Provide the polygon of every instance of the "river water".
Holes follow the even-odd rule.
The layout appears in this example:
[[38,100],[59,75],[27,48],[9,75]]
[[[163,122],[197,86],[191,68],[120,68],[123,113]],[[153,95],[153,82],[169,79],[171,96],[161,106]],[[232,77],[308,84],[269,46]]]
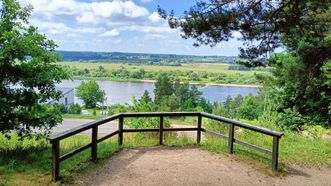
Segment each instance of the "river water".
[[[154,98],[154,92],[153,94],[154,87],[154,83],[146,82],[125,82],[104,80],[96,81],[105,92],[107,97],[106,103],[107,105],[119,103],[123,104],[124,103],[131,103],[133,95],[134,96],[139,99],[143,94],[145,90],[148,90],[152,98]],[[258,88],[250,87],[244,87],[222,86],[198,86],[199,90],[202,91],[204,98],[211,102],[224,102],[228,96],[234,97],[240,94],[243,96],[250,94],[256,95],[258,91]],[[60,87],[73,88],[77,88],[83,80],[77,80],[69,81],[71,80],[66,80],[56,86]],[[75,97],[75,103],[83,104],[79,98]]]

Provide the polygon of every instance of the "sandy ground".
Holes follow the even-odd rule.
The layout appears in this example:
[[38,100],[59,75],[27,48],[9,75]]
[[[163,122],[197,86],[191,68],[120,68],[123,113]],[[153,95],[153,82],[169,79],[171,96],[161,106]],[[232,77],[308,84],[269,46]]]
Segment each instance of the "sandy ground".
[[311,169],[296,167],[288,168],[286,176],[280,177],[273,177],[268,175],[264,172],[259,170],[249,163],[235,160],[230,155],[224,154],[217,154],[195,148],[174,148],[162,147],[141,148],[133,149],[125,149],[115,155],[107,161],[103,167],[99,169],[94,173],[88,176],[84,175],[78,179],[82,181],[80,185],[121,185],[125,186],[134,185],[156,185],[160,186],[165,185],[232,185],[238,186],[245,185],[276,185],[321,186],[331,185],[331,169]]
[[[195,141],[197,136],[197,131],[177,131],[176,133],[178,137],[181,136],[185,135],[185,136],[189,137],[193,140]],[[170,124],[171,128],[193,128],[198,126],[190,125],[186,125],[174,124]],[[204,141],[205,140],[205,136],[203,132],[201,134],[201,141]]]
[[[256,88],[261,87],[261,85],[257,85],[243,84],[230,84],[214,83],[204,83],[194,82],[190,82],[190,84],[195,85],[213,86],[218,86],[235,87],[241,87]],[[153,83],[157,82],[155,81],[157,80],[144,79],[146,80],[140,80],[140,82]],[[182,81],[181,83],[183,83]]]

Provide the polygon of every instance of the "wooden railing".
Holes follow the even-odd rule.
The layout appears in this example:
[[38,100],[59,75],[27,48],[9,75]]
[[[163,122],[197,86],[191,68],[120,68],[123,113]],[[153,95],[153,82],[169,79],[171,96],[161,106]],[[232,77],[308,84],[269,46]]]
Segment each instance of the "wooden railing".
[[[59,179],[60,163],[61,162],[86,149],[91,148],[91,156],[92,160],[97,160],[97,144],[113,136],[118,135],[118,143],[121,147],[123,143],[123,133],[134,132],[159,132],[159,144],[163,145],[163,131],[197,131],[197,144],[199,144],[201,140],[201,132],[203,132],[228,140],[228,153],[233,153],[233,144],[235,143],[267,154],[272,155],[272,170],[277,172],[278,167],[279,141],[283,133],[273,131],[268,129],[255,126],[245,123],[207,113],[193,112],[150,112],[146,113],[123,113],[114,115],[98,121],[94,121],[74,128],[64,132],[48,137],[52,145],[52,180],[56,181]],[[272,136],[273,138],[273,143],[272,150],[265,149],[254,145],[237,140],[234,135],[235,127],[243,128],[267,135]],[[60,155],[60,142],[61,140],[87,130],[92,129],[91,143],[74,150],[64,155]],[[124,122],[124,118],[133,118],[136,117],[160,117],[160,123],[159,128],[141,129],[123,129]],[[164,117],[182,117],[185,116],[189,116],[198,117],[197,127],[187,128],[164,128],[163,125]],[[211,119],[229,124],[229,132],[227,136],[202,128],[202,117]],[[118,119],[118,130],[98,139],[98,126],[114,120]]]

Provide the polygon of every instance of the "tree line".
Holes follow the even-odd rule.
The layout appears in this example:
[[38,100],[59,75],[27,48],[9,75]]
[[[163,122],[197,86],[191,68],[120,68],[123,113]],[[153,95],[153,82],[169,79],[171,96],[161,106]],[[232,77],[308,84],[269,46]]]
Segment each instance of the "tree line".
[[[66,66],[67,71],[74,77],[82,79],[87,78],[103,78],[117,80],[138,80],[151,79],[156,80],[159,75],[159,71],[147,71],[141,68],[139,69],[133,69],[133,70],[123,67],[119,69],[110,69],[108,70],[101,66],[97,69],[79,69],[75,67]],[[180,81],[201,82],[209,82],[229,84],[229,83],[238,84],[257,84],[260,82],[255,78],[254,74],[230,73],[215,72],[193,71],[169,70],[171,71],[163,71],[170,77],[179,79]]]

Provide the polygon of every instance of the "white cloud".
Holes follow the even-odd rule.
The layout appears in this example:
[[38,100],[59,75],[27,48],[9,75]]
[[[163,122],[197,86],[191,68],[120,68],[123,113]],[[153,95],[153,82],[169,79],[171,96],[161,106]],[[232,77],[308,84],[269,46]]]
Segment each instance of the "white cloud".
[[236,38],[242,38],[242,34],[240,32],[236,31],[235,31],[231,34]]
[[[49,38],[55,40],[62,50],[80,50],[103,51],[143,52],[166,53],[173,53],[200,54],[208,51],[214,54],[216,50],[227,52],[227,46],[221,49],[215,46],[212,52],[209,48],[205,47],[196,48],[192,47],[192,40],[183,40],[180,36],[180,31],[176,30],[170,29],[167,21],[161,18],[157,12],[150,11],[145,7],[137,5],[131,0],[92,0],[88,1],[76,0],[18,0],[24,5],[30,4],[34,6],[34,12],[32,15],[31,24],[38,26],[39,30]],[[140,0],[140,2],[150,2],[154,0]],[[234,37],[239,37],[238,33],[234,33]]]
[[79,23],[86,23],[84,24],[92,23],[96,24],[98,23],[97,19],[92,13],[86,12],[85,14],[77,16],[76,19]]
[[53,34],[63,34],[69,31],[71,29],[62,23],[51,23],[53,24],[45,23],[47,24],[43,24],[39,25],[39,29],[45,31],[46,33]]
[[109,22],[134,21],[138,19],[143,19],[149,16],[149,11],[145,8],[137,5],[132,1],[124,1],[116,0],[112,1],[96,2],[92,2],[88,3],[84,2],[80,2],[76,0],[20,0],[24,5],[31,4],[34,8],[34,16],[44,17],[49,20],[54,20],[63,19],[67,20],[78,21],[78,23],[89,24],[103,24]]
[[99,36],[106,37],[111,37],[118,36],[120,33],[115,29],[111,29],[113,30],[107,31],[105,32],[99,35]]
[[93,34],[100,33],[105,31],[105,29],[101,27],[96,28],[86,27],[78,27],[74,28],[67,25],[63,23],[53,22],[47,22],[41,21],[37,19],[33,19],[30,21],[33,25],[37,26],[40,31],[44,33],[51,34],[66,34],[70,33],[83,34]]
[[176,31],[174,30],[173,30],[168,27],[157,27],[151,26],[148,26],[144,27],[140,27],[140,31],[147,33],[164,33],[162,34],[169,33],[173,33]]
[[[47,34],[60,36],[62,33],[64,38],[65,37],[89,34],[97,34],[97,36],[108,37],[118,36],[120,31],[127,31],[158,35],[163,34],[175,33],[175,30],[170,29],[166,21],[160,17],[157,12],[150,13],[146,8],[138,6],[132,1],[122,1],[118,0],[99,2],[92,2],[88,3],[75,0],[25,0],[23,4],[30,4],[34,6],[33,20],[32,23],[40,28],[41,31]],[[99,28],[95,28],[97,24]]]
[[25,0],[21,2],[26,5],[29,4],[33,6],[34,8],[34,14],[46,16],[48,19],[52,19],[58,17],[69,17],[74,16],[79,14],[81,10],[81,8],[77,2],[73,0]]
[[146,8],[135,5],[132,1],[128,1],[122,2],[124,1],[114,0],[116,1],[108,2],[101,2],[85,3],[85,9],[77,18],[78,22],[83,23],[90,23],[97,24],[102,23],[113,22],[134,21],[138,19],[142,19],[149,15],[149,13],[147,9]]
[[157,12],[153,12],[148,18],[151,22],[156,23],[164,22],[164,18],[163,20]]

